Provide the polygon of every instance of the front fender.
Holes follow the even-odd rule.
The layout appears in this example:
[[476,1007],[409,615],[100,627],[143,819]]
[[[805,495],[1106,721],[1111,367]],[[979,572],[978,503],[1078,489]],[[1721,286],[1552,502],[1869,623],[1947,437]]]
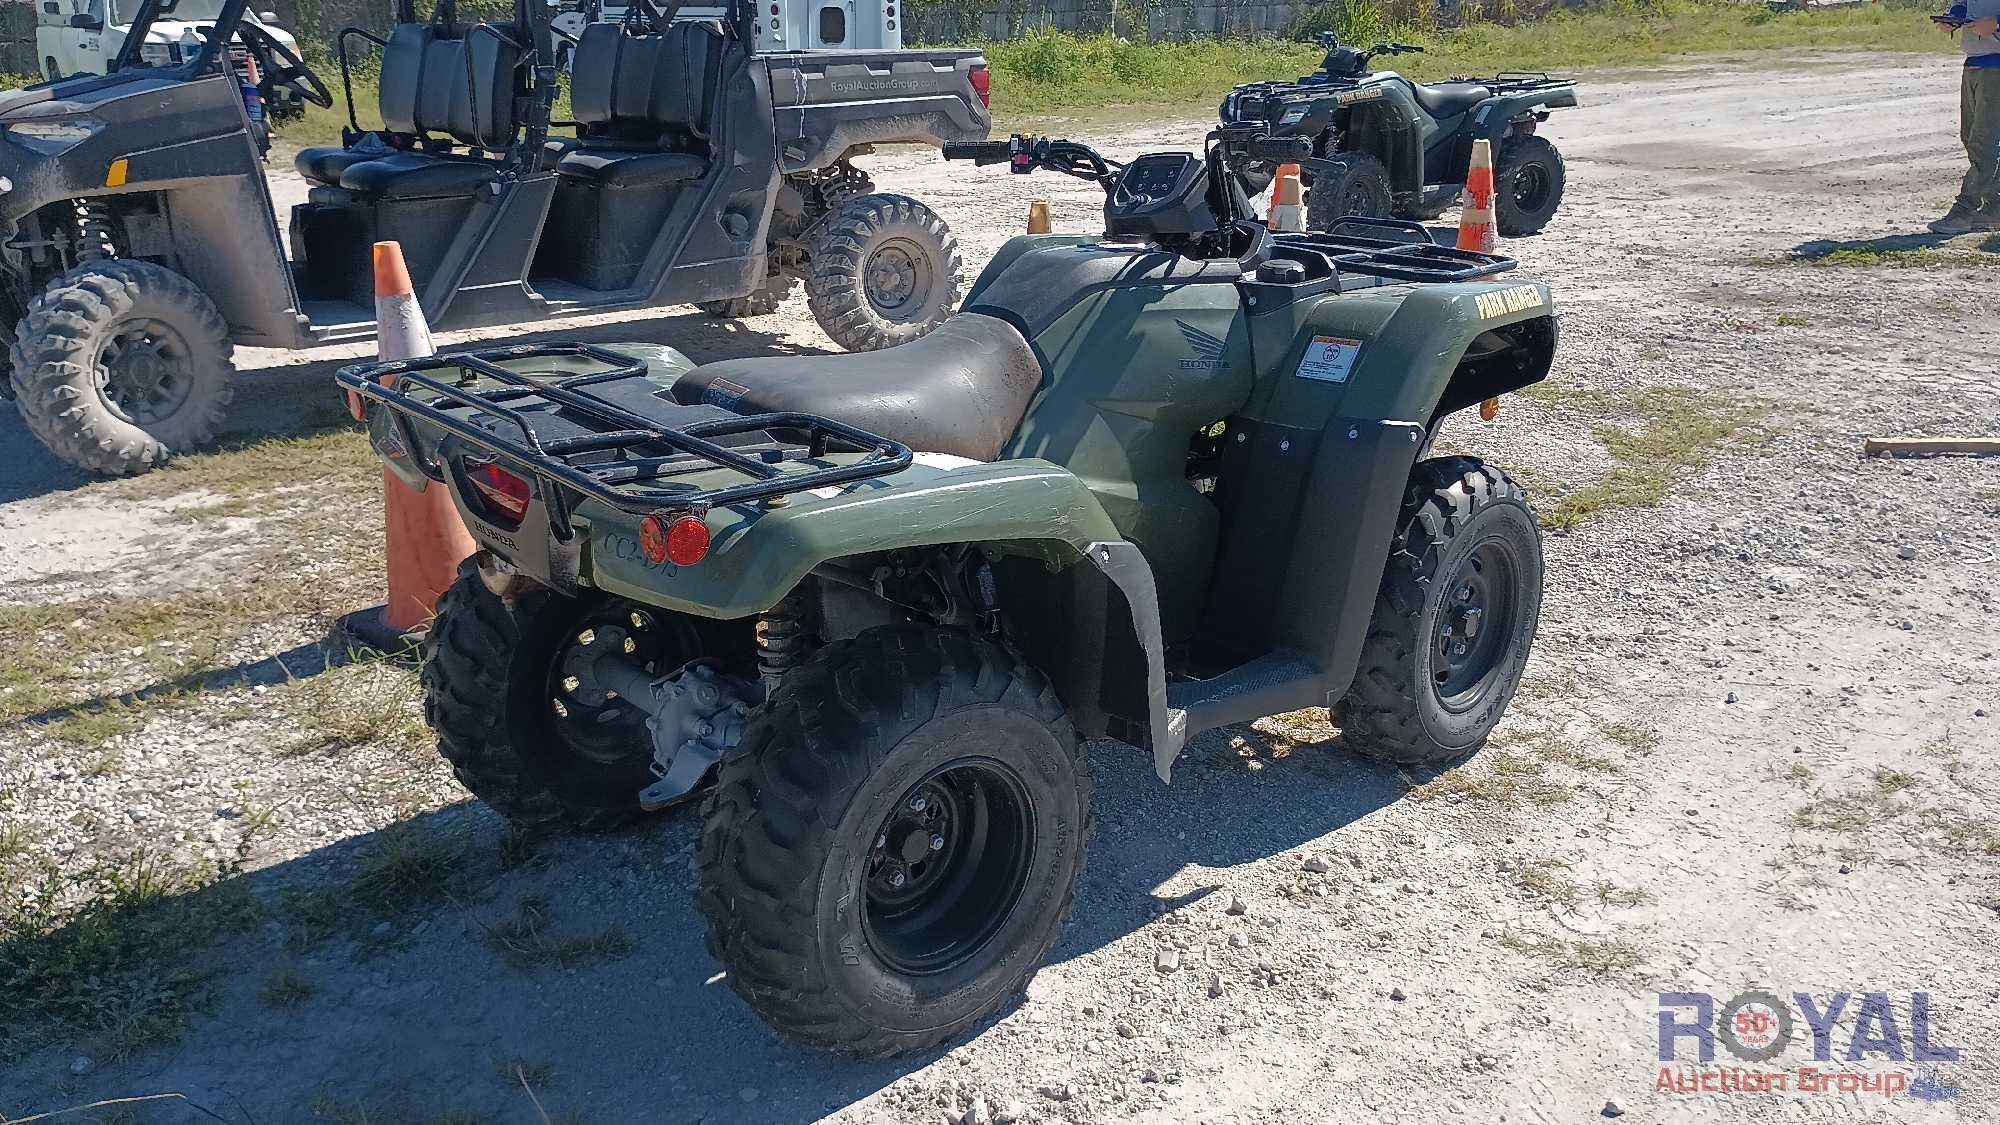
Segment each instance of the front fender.
[[593,506],[578,514],[590,523],[580,573],[587,581],[610,592],[704,617],[733,620],[771,609],[820,563],[853,555],[909,547],[1018,540],[1056,540],[1084,553],[1090,546],[1123,538],[1102,507],[1077,477],[1051,462],[1033,458],[984,463],[920,454],[917,463],[895,475],[789,495],[779,506],[743,505],[710,511],[707,520],[713,544],[706,559],[690,567],[648,562],[639,548],[638,517]]

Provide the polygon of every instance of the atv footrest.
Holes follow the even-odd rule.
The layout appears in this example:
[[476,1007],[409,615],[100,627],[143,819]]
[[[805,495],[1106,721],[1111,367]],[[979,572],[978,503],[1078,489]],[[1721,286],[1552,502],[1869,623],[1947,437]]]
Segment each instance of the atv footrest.
[[1313,661],[1300,654],[1280,650],[1248,662],[1223,674],[1202,680],[1168,684],[1168,707],[1184,713],[1187,734],[1314,705],[1325,705],[1324,673]]
[[[653,413],[698,419],[674,426],[609,398],[610,385],[646,375],[644,361],[589,344],[551,344],[494,348],[443,354],[422,359],[353,365],[337,371],[336,380],[346,389],[389,410],[397,439],[411,452],[436,447],[436,441],[420,441],[412,420],[444,433],[544,482],[557,531],[565,533],[575,500],[586,497],[623,511],[644,515],[667,506],[698,511],[722,505],[768,500],[797,492],[897,473],[913,462],[908,446],[823,416],[794,412],[742,416],[662,404]],[[540,358],[581,358],[604,365],[605,370],[555,379],[539,378],[501,365]],[[719,468],[733,471],[748,480],[716,487],[677,486],[683,491],[626,491],[635,484],[675,489],[674,476]],[[417,455],[419,468],[440,481],[447,470],[432,459]],[[546,438],[536,426],[551,427],[559,415],[566,434]],[[830,452],[862,455],[841,465],[822,461]],[[429,373],[456,370],[449,381]]]

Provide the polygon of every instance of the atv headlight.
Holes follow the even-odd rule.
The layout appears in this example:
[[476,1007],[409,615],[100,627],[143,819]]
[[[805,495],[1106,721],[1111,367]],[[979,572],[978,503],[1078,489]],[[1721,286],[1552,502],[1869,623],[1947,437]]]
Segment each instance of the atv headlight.
[[7,124],[6,131],[8,138],[31,149],[50,155],[58,154],[93,136],[104,127],[103,121],[90,117],[68,117],[23,121]]

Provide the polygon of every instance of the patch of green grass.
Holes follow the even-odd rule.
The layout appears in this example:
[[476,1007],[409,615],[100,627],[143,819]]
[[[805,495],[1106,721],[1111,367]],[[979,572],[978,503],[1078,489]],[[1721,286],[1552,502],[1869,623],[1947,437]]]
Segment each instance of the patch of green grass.
[[1779,315],[1776,319],[1776,324],[1781,327],[1807,327],[1810,323],[1810,318],[1803,314],[1786,313]]
[[371,662],[328,671],[287,685],[265,697],[296,720],[295,738],[279,752],[292,755],[333,753],[365,745],[385,747],[400,752],[427,746],[431,737],[421,710],[421,687],[416,675],[389,662]]
[[1617,463],[1597,481],[1559,492],[1552,502],[1545,502],[1537,511],[1543,527],[1567,531],[1611,511],[1652,506],[1664,499],[1675,481],[1706,466],[1720,449],[1751,432],[1755,410],[1751,405],[1687,387],[1657,387],[1619,394],[1576,395],[1571,401],[1580,406],[1639,419],[1637,427],[1603,422],[1592,426],[1593,434]]
[[1953,47],[1910,7],[1883,5],[1774,15],[1763,8],[1708,0],[1599,3],[1513,24],[1477,17],[1461,27],[1439,28],[1427,5],[1389,5],[1350,0],[1318,6],[1302,16],[1290,39],[1201,39],[1177,43],[1124,42],[1111,35],[1077,35],[1037,29],[1013,41],[978,44],[994,67],[993,106],[1002,117],[1103,115],[1137,107],[1212,107],[1233,85],[1249,81],[1292,78],[1315,70],[1323,53],[1310,42],[1312,31],[1335,30],[1345,42],[1368,43],[1391,39],[1423,45],[1427,53],[1393,59],[1395,70],[1418,81],[1507,70],[1574,71],[1581,67],[1648,65],[1691,54],[1847,48],[1942,54]]
[[347,890],[353,900],[380,915],[395,916],[463,898],[467,892],[469,851],[463,840],[455,836],[425,831],[398,824],[378,832],[369,845]]
[[0,994],[8,1000],[8,1018],[0,1022],[0,1058],[11,1058],[59,1038],[93,1040],[115,1059],[180,1037],[192,1017],[211,1003],[210,975],[197,955],[225,936],[245,930],[262,916],[259,908],[238,883],[217,883],[229,869],[183,863],[159,852],[142,849],[121,857],[65,868],[50,862],[30,866],[18,857],[0,872]]
[[285,967],[272,972],[260,989],[259,996],[262,1003],[269,1008],[290,1009],[303,1004],[319,992],[319,985],[296,969]]
[[1569,873],[1571,865],[1566,861],[1552,857],[1533,857],[1523,861],[1515,871],[1517,884],[1532,895],[1556,905],[1573,908],[1581,899],[1584,890]]
[[293,953],[304,953],[317,947],[335,934],[347,913],[341,896],[331,890],[288,886],[280,889],[277,898],[276,914],[286,927],[285,947]]
[[215,515],[251,515],[268,511],[277,502],[302,493],[319,495],[330,489],[367,487],[380,465],[361,429],[341,410],[330,407],[309,419],[304,432],[290,435],[246,434],[227,435],[206,449],[173,459],[163,468],[138,477],[109,482],[97,486],[128,500],[160,499],[198,490],[213,492],[220,498],[208,505],[183,511],[180,518],[205,518]]
[[621,926],[614,924],[598,931],[578,934],[557,933],[548,901],[535,896],[521,899],[513,915],[487,928],[488,943],[503,960],[517,969],[573,968],[583,964],[620,958],[630,953],[637,943],[632,935]]
[[1855,248],[1840,248],[1820,255],[1799,255],[1787,260],[1810,266],[1836,268],[1891,268],[1910,269],[1995,264],[1991,256],[1977,251],[1923,247],[1889,249]]
[[81,747],[101,747],[113,739],[130,733],[138,728],[142,721],[142,708],[114,699],[103,704],[74,710],[41,724],[38,730],[44,735],[64,744]]
[[1593,885],[1592,890],[1594,895],[1601,904],[1609,906],[1631,907],[1645,904],[1653,900],[1652,893],[1641,887],[1629,887],[1616,884],[1606,880],[1600,880]]

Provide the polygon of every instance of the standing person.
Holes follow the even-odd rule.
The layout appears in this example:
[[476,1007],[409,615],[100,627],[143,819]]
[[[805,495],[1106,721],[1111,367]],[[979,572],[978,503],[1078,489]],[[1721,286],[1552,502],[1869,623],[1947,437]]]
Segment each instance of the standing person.
[[1965,58],[1961,87],[1961,137],[1970,165],[1954,205],[1945,216],[1929,224],[1930,231],[1947,236],[2000,228],[2000,17],[2000,0],[1961,0],[1950,9],[1951,17],[1967,21],[1958,29]]

